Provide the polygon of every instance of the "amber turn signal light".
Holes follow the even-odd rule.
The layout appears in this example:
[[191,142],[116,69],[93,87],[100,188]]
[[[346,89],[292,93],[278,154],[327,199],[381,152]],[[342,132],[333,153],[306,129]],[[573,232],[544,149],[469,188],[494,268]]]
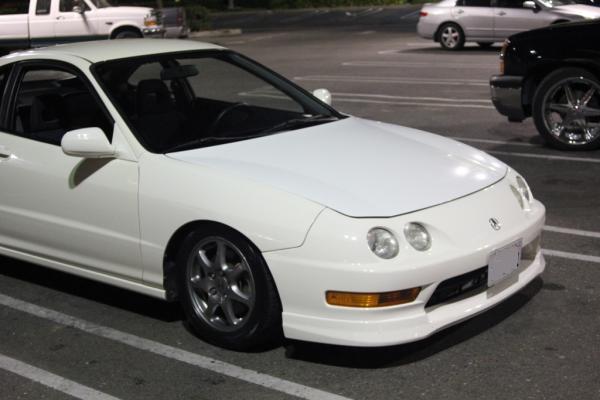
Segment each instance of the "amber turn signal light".
[[350,292],[328,291],[326,293],[326,300],[328,304],[337,306],[350,307],[367,308],[382,307],[409,303],[414,301],[420,292],[421,288],[419,287],[404,290],[380,293],[356,293]]

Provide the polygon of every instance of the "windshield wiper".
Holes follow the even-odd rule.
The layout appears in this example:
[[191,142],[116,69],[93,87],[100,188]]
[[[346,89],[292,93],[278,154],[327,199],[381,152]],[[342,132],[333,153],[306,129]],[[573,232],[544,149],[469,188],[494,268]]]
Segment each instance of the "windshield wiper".
[[256,134],[252,135],[234,136],[212,136],[200,138],[176,145],[168,149],[163,153],[169,153],[186,150],[207,144],[212,143],[235,141],[250,139],[265,136],[278,131],[289,130],[315,124],[335,121],[340,119],[338,117],[331,115],[324,115],[318,114],[307,117],[291,119],[275,125],[260,131]]
[[261,131],[261,135],[269,134],[275,132],[294,129],[314,124],[316,124],[335,121],[339,119],[338,117],[331,115],[316,114],[308,117],[300,118],[294,118],[275,125],[266,129]]

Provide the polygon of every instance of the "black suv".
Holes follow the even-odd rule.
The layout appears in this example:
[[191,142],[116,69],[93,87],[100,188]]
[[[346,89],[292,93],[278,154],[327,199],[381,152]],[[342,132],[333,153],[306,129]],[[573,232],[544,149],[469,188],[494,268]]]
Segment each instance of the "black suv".
[[497,110],[511,121],[519,122],[532,115],[539,133],[551,146],[565,150],[592,150],[600,147],[600,20],[561,24],[512,35],[505,43],[500,54],[502,75],[492,76],[490,82],[493,102]]

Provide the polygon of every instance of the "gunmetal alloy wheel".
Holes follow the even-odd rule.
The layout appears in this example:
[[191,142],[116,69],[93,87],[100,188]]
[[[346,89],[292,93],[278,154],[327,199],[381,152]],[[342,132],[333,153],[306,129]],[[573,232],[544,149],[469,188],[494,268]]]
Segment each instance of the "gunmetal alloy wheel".
[[282,337],[281,304],[275,283],[267,265],[259,249],[246,237],[233,229],[218,223],[207,222],[188,234],[181,244],[177,254],[177,293],[187,320],[187,325],[197,335],[206,341],[222,347],[240,351],[263,348],[279,344]]
[[457,50],[462,48],[465,40],[464,35],[460,27],[453,23],[449,23],[444,25],[440,28],[439,39],[441,45],[444,49],[453,50]]
[[600,146],[600,84],[597,78],[585,70],[569,68],[557,71],[549,76],[541,83],[534,99],[534,108],[533,112],[536,126],[540,132],[550,144],[562,149],[580,150],[596,148]]
[[254,307],[256,288],[252,272],[245,257],[237,247],[226,239],[219,237],[208,237],[198,243],[189,256],[187,264],[187,289],[195,311],[208,325],[218,331],[227,332],[235,331],[247,323]]

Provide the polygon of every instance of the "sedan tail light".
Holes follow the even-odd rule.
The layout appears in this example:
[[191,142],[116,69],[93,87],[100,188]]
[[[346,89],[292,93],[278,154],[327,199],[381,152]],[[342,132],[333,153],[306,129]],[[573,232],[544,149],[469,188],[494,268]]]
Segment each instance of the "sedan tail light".
[[421,16],[419,17],[424,17],[428,15],[428,13],[424,11],[420,11],[419,15]]

